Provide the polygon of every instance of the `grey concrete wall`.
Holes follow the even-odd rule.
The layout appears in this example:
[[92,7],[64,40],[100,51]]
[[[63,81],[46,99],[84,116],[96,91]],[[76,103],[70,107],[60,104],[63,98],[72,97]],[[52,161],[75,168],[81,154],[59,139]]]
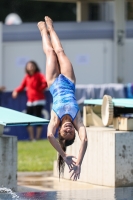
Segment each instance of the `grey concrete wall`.
[[[122,187],[133,186],[133,132],[123,131],[116,131],[113,129],[108,128],[92,127],[87,128],[88,143],[88,147],[82,164],[81,171],[80,179],[77,181],[87,182],[92,184],[97,185],[112,187]],[[80,145],[80,141],[77,135],[75,143],[67,148],[67,154],[72,155],[77,157],[78,155]],[[70,174],[67,166],[65,166],[64,178],[68,179],[70,178]],[[56,162],[54,164],[54,175],[58,177]]]
[[14,191],[17,191],[17,137],[11,136],[7,136],[4,135],[0,136],[0,187],[4,187],[9,188]]

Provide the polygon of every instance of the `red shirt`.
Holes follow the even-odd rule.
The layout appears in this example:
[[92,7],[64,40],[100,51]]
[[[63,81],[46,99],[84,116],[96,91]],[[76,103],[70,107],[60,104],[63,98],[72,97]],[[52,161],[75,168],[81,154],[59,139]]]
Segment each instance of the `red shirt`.
[[20,92],[24,90],[26,88],[27,95],[28,99],[28,101],[33,102],[38,100],[42,100],[46,99],[45,94],[44,96],[44,91],[47,87],[47,84],[45,76],[39,72],[36,72],[35,74],[31,76],[27,74],[24,78],[21,84],[18,88],[15,89],[15,91]]

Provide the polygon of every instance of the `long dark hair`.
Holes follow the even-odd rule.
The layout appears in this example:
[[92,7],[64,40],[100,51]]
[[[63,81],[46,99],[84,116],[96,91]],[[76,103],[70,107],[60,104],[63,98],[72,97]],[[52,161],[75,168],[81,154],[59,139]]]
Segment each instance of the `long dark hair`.
[[[75,139],[75,134],[74,137],[72,140],[65,140],[60,134],[59,132],[58,137],[60,145],[64,152],[66,152],[67,145],[68,146],[69,146],[73,144]],[[58,154],[58,165],[59,173],[59,177],[60,179],[60,175],[64,173],[64,170],[65,164],[64,160],[60,154]]]
[[40,72],[40,68],[38,66],[36,62],[31,60],[32,61],[28,61],[26,64],[25,69],[25,71],[28,75],[29,73],[27,69],[27,65],[28,63],[32,63],[34,65],[35,69],[35,73],[38,72]]

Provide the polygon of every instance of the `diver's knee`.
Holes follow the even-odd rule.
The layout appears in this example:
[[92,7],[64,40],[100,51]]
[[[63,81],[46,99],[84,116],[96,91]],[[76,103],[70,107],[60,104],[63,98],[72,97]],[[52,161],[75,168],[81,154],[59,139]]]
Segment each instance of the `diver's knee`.
[[55,52],[57,55],[62,54],[64,54],[64,50],[61,48],[57,49],[56,48]]
[[49,56],[53,56],[51,55],[55,56],[55,52],[53,48],[48,48],[46,51],[46,55]]

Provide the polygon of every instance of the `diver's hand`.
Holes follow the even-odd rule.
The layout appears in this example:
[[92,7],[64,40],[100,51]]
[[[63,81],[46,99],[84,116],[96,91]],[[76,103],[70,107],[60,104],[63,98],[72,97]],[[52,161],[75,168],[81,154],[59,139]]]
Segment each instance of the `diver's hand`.
[[74,167],[76,163],[73,159],[76,159],[76,157],[67,155],[63,158],[67,165],[68,165],[70,171],[73,167]]
[[72,181],[77,181],[75,180],[79,179],[81,170],[81,166],[79,165],[74,165],[70,170],[69,172],[73,171],[72,172],[70,179],[74,180]]

